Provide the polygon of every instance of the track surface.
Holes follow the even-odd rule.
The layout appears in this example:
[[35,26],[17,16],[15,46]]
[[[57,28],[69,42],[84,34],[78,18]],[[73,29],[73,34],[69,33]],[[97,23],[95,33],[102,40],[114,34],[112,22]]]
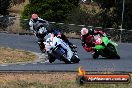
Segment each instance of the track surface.
[[[81,45],[81,44],[80,40],[76,39],[70,39],[71,42],[77,45],[77,50],[81,60],[79,64],[64,64],[64,63],[57,60],[53,63],[45,62],[29,63],[21,64],[1,64],[0,67],[0,71],[77,71],[78,67],[81,66],[87,71],[121,71],[132,72],[132,43],[119,43],[119,47],[118,48],[119,54],[121,57],[121,59],[120,60],[116,59],[105,59],[100,57],[99,59],[92,59],[92,57],[90,53],[85,52]],[[34,36],[27,35],[9,34],[0,33],[0,47],[9,47],[14,48],[27,50],[35,52],[40,53],[40,51],[36,41],[37,41],[37,38]]]

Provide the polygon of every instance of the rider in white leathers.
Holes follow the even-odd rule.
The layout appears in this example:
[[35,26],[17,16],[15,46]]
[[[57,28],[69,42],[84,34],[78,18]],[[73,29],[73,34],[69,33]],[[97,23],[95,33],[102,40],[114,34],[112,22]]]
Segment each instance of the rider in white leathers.
[[51,52],[50,51],[51,48],[55,48],[57,45],[61,45],[63,48],[67,50],[67,59],[70,61],[73,55],[73,53],[70,48],[68,44],[65,43],[62,39],[58,38],[55,36],[53,35],[55,34],[51,34],[51,37],[47,39],[45,43],[45,47],[47,52]]

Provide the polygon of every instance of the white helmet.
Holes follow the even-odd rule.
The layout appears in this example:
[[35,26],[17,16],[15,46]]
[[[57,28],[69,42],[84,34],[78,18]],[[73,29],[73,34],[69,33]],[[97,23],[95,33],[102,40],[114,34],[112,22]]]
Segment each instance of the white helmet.
[[86,35],[88,33],[88,29],[86,28],[82,28],[81,31],[81,35]]

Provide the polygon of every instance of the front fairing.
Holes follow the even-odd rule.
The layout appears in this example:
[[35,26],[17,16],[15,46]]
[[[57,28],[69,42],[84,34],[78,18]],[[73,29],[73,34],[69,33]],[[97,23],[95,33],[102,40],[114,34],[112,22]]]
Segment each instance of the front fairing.
[[98,51],[100,51],[104,50],[107,46],[109,44],[113,45],[115,48],[117,52],[117,46],[119,45],[114,42],[110,40],[112,39],[109,39],[105,36],[103,36],[102,39],[102,44],[98,45],[95,45],[95,49]]
[[45,27],[41,27],[38,31],[39,34],[43,34],[47,32],[46,28]]
[[50,51],[52,49],[50,48],[55,48],[58,43],[58,38],[54,37],[49,37],[51,38],[47,38],[46,41],[47,42],[44,42],[46,50],[46,51]]
[[102,43],[100,44],[96,44],[95,47],[96,50],[102,50],[106,47],[109,42],[109,39],[105,36],[101,37],[102,39]]
[[103,50],[105,47],[101,45],[96,45],[95,48],[97,50]]

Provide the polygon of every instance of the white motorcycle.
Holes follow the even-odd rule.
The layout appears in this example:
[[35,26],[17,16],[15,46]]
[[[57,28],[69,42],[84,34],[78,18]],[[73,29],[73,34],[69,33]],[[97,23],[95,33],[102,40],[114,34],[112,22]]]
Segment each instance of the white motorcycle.
[[55,61],[57,59],[61,61],[63,61],[67,64],[74,63],[79,63],[80,60],[75,49],[71,49],[68,44],[67,44],[61,39],[55,36],[53,35],[55,34],[51,34],[51,37],[46,39],[46,42],[44,42],[46,51],[47,51],[48,57],[49,62],[51,63]]

